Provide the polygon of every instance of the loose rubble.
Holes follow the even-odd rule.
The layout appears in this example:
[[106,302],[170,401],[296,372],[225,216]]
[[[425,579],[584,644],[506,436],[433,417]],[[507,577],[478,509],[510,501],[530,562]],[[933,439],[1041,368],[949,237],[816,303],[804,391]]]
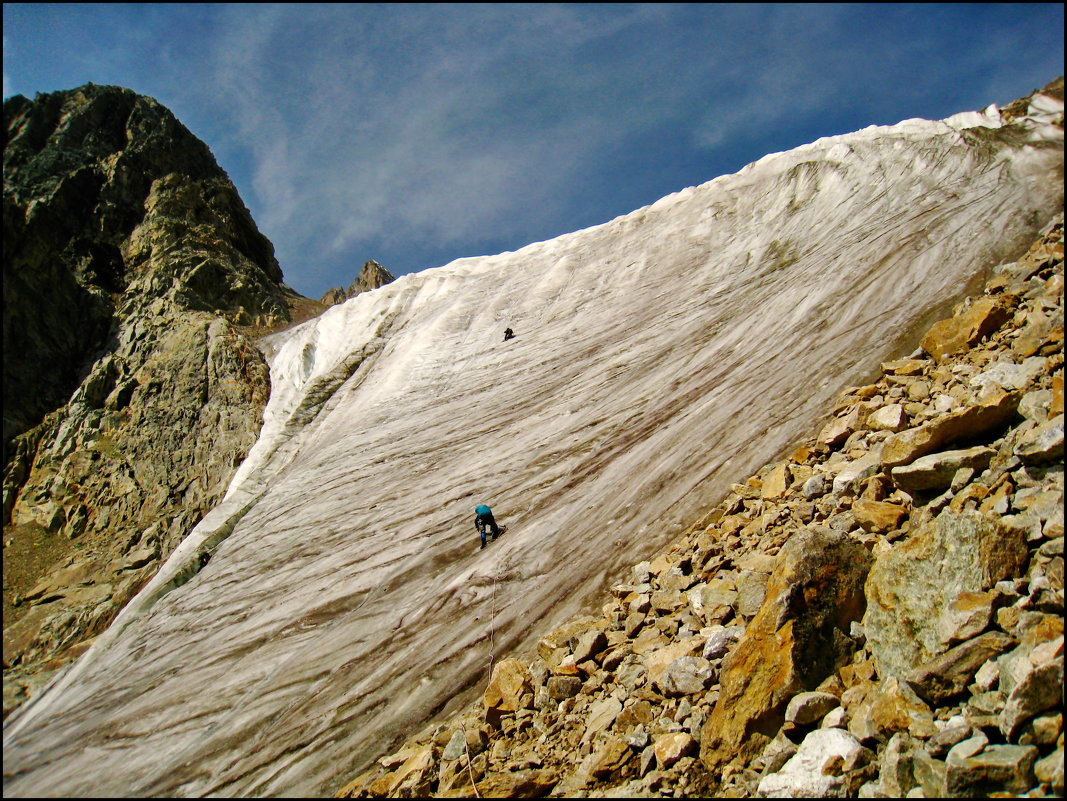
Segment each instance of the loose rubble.
[[996,793],[1037,797],[1063,795],[1063,214],[1020,260],[996,268],[981,297],[963,301],[951,317],[932,326],[910,357],[883,363],[877,381],[845,391],[824,430],[785,459],[746,479],[664,553],[635,566],[598,615],[570,621],[540,639],[536,656],[497,660],[480,703],[432,726],[339,791],[338,797],[579,797],[971,797]]

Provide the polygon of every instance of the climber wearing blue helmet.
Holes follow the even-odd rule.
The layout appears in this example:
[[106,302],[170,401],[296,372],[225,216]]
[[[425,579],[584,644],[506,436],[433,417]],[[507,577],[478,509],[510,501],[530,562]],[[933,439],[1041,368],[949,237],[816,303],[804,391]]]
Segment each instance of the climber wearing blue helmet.
[[476,516],[475,519],[475,526],[480,535],[481,543],[480,548],[486,548],[486,537],[487,529],[491,534],[494,541],[502,532],[495,520],[492,511],[487,505],[482,504],[475,507]]

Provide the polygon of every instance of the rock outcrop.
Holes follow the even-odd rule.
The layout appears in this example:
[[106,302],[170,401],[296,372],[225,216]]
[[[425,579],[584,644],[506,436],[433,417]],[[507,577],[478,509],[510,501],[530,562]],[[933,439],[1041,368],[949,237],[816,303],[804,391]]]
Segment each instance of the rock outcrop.
[[90,84],[75,90],[4,101],[7,135],[4,156],[4,618],[5,714],[112,619],[195,524],[221,498],[234,471],[256,439],[269,389],[269,372],[263,357],[243,331],[254,324],[265,328],[286,322],[296,293],[284,286],[271,243],[259,232],[230,181],[206,147],[157,102],[124,89]]
[[[532,660],[511,657],[495,663],[481,702],[433,725],[340,790],[339,797],[577,797],[972,797],[993,794],[1063,796],[1063,215],[1020,260],[999,266],[980,297],[963,301],[951,317],[934,325],[910,358],[886,362],[877,381],[846,390],[821,433],[740,484],[667,551],[635,566],[598,617],[575,619],[543,637]],[[931,458],[954,465],[946,480],[917,488],[900,468]],[[945,330],[973,328],[974,309],[1003,308],[999,321],[950,349],[941,346]],[[906,456],[884,456],[899,433],[928,444]],[[988,452],[978,464],[963,463],[944,449],[965,443]]]
[[396,278],[375,260],[368,260],[364,264],[359,274],[346,290],[341,287],[336,287],[329,290],[320,298],[320,303],[328,306],[343,302],[363,292],[378,288],[392,282]]

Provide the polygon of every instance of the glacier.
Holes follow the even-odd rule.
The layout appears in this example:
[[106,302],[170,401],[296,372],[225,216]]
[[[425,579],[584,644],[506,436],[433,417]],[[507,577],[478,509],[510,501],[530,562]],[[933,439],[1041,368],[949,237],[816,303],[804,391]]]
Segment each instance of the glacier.
[[[920,328],[943,313],[996,263],[1013,257],[1062,206],[1062,103],[1037,94],[1026,117],[1007,125],[995,107],[938,121],[912,120],[825,139],[759,160],[738,172],[679,192],[610,222],[502,254],[465,259],[398,279],[261,342],[271,364],[272,391],[260,437],[226,495],[87,653],[4,725],[5,796],[326,795],[397,743],[484,689],[492,660],[528,652],[546,628],[594,606],[623,570],[673,540],[735,482],[813,432],[834,395],[912,345]],[[509,531],[479,551],[473,506],[488,503]]]

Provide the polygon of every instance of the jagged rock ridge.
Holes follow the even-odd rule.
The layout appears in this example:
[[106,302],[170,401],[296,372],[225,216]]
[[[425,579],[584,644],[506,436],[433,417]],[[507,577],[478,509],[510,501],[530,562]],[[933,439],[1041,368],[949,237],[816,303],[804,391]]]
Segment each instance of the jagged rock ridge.
[[[85,656],[5,728],[8,793],[319,794],[328,791],[441,709],[475,696],[490,656],[535,644],[533,621],[558,622],[585,608],[606,584],[724,494],[731,478],[766,462],[810,429],[836,391],[896,349],[886,332],[904,337],[1000,260],[1014,257],[1062,204],[1062,126],[1036,101],[1011,121],[994,109],[937,122],[916,120],[824,140],[784,153],[597,227],[494,257],[470,259],[414,275],[337,305],[315,320],[267,340],[273,385],[261,435],[226,496]],[[471,508],[484,500],[511,529],[485,552],[475,553]],[[211,563],[196,571],[197,550],[216,547]],[[520,334],[505,344],[498,337],[505,324]]]
[[363,292],[379,288],[393,281],[395,277],[375,260],[368,260],[364,264],[359,274],[346,290],[341,287],[336,287],[329,290],[320,298],[320,303],[328,306],[343,302]]
[[207,148],[156,101],[125,89],[91,84],[76,90],[5,100],[4,201],[4,563],[5,715],[24,695],[25,681],[40,682],[49,672],[33,674],[44,662],[53,668],[72,655],[66,650],[98,632],[152,575],[189,530],[216,503],[256,436],[269,389],[267,364],[238,326],[276,324],[289,319],[288,305],[297,295],[285,286],[270,242],[259,232],[230,181]]

